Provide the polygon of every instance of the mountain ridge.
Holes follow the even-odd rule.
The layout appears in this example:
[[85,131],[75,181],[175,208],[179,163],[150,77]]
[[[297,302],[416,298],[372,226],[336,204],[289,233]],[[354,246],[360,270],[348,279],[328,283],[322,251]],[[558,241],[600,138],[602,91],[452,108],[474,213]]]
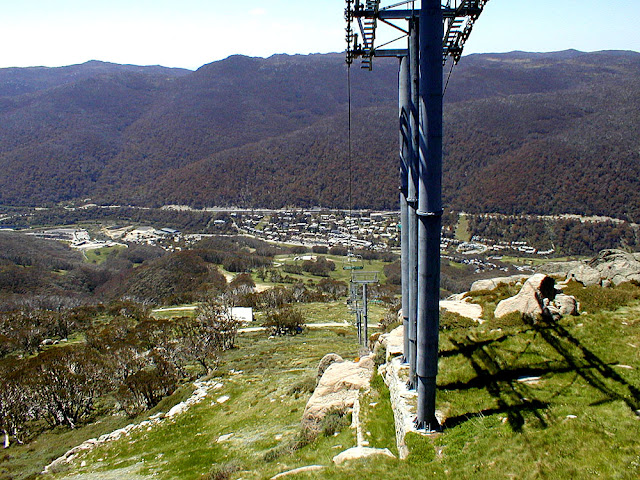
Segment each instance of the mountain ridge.
[[[347,76],[342,54],[275,55],[266,59],[238,55],[204,65],[194,72],[151,67],[116,66],[97,61],[72,67],[89,69],[75,79],[41,89],[46,79],[23,86],[28,93],[6,95],[7,69],[0,69],[0,166],[7,174],[0,181],[0,204],[41,205],[89,197],[98,202],[149,205],[181,203],[197,206],[347,206],[343,191],[349,178],[347,152]],[[609,214],[634,221],[640,219],[640,201],[635,174],[640,147],[633,131],[639,120],[636,112],[640,53],[613,51],[592,52],[566,51],[549,53],[474,54],[464,57],[452,74],[445,96],[445,202],[453,209],[513,213],[562,213]],[[371,73],[352,68],[353,157],[354,207],[395,208],[397,199],[397,60],[379,59]],[[572,185],[563,184],[557,173],[572,179]],[[610,199],[606,191],[620,191]],[[592,177],[599,174],[600,186]]]

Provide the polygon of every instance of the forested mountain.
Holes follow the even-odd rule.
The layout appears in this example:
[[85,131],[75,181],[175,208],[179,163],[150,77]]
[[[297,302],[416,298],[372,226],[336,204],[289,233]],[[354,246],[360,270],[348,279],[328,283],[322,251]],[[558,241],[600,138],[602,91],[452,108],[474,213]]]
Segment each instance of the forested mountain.
[[[347,76],[342,54],[299,56],[278,55],[265,59],[236,56],[204,66],[194,72],[153,67],[122,66],[97,62],[58,69],[0,69],[0,204],[38,205],[91,197],[94,201],[146,205],[175,203],[202,206],[226,205],[278,207],[289,205],[347,207],[351,169],[353,207],[395,208],[397,201],[397,60],[377,60],[373,72],[352,68],[352,159],[348,157]],[[636,221],[640,220],[640,195],[638,191],[640,140],[636,133],[640,113],[640,54],[633,52],[565,52],[542,54],[521,53],[471,55],[463,58],[451,76],[445,96],[445,151],[444,192],[446,205],[459,210],[513,213],[562,213],[605,214]]]

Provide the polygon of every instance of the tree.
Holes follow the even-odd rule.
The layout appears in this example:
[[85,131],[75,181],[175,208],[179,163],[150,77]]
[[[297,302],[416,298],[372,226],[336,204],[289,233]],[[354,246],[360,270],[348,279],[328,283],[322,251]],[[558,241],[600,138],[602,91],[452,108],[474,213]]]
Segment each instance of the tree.
[[94,402],[97,397],[111,388],[110,376],[106,374],[107,370],[102,357],[92,348],[63,347],[48,350],[32,359],[29,371],[29,381],[32,388],[35,402],[39,413],[50,426],[66,425],[73,429],[81,421],[86,419],[93,410]]
[[233,317],[229,306],[220,300],[208,300],[200,305],[196,311],[195,319],[184,319],[181,325],[182,341],[189,356],[201,365],[206,372],[212,371],[217,361],[219,353],[234,347],[240,322]]
[[272,335],[284,335],[288,334],[293,335],[301,333],[305,325],[303,317],[300,311],[288,305],[287,305],[272,309],[267,312],[266,319],[264,326],[269,330]]
[[151,408],[158,404],[163,398],[173,393],[175,390],[177,383],[175,372],[171,365],[160,356],[156,354],[152,355],[153,366],[148,368],[143,369],[126,378],[124,382],[118,390],[116,395],[127,414],[134,415]]
[[23,369],[20,367],[19,363],[12,359],[6,359],[0,365],[0,377],[4,386],[0,389],[0,429],[4,434],[4,448],[9,448],[12,436],[17,443],[22,443],[22,436],[24,432],[25,425],[33,408],[33,398],[28,389]]

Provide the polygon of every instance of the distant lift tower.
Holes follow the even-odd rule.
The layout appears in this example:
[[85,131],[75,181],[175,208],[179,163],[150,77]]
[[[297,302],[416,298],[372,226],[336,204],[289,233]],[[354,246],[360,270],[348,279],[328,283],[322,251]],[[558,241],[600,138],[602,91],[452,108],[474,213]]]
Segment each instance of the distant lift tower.
[[350,311],[356,315],[356,322],[358,339],[358,343],[367,350],[368,346],[368,286],[374,284],[378,283],[377,272],[365,271],[352,271],[350,283]]
[[[397,57],[400,61],[399,74],[400,186],[402,268],[402,305],[405,336],[405,361],[409,363],[410,374],[409,387],[418,391],[417,428],[429,431],[440,429],[435,414],[436,380],[438,361],[439,302],[441,221],[443,211],[441,197],[442,159],[443,66],[450,57],[454,65],[460,60],[465,42],[488,0],[437,0],[403,1],[387,6],[380,6],[381,0],[346,0],[347,42],[346,62],[350,67],[356,58],[361,58],[361,68],[372,70],[374,57]],[[376,47],[376,34],[380,24],[393,28],[401,33],[401,37]],[[389,45],[407,38],[404,48],[392,49]]]

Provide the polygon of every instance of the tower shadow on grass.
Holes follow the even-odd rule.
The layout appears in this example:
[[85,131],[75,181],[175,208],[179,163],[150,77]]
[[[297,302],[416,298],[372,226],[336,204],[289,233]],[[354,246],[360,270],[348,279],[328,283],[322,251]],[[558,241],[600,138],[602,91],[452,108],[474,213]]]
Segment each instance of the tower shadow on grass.
[[592,387],[599,391],[606,398],[592,405],[621,400],[637,415],[640,416],[640,389],[631,384],[563,327],[551,319],[547,318],[540,321],[525,319],[526,327],[517,334],[533,333],[559,355],[560,360],[551,360],[524,367],[505,362],[499,355],[500,344],[512,335],[505,335],[489,340],[475,340],[468,336],[461,340],[451,340],[455,348],[441,353],[441,358],[445,358],[462,355],[469,361],[477,376],[465,382],[453,382],[438,387],[448,390],[462,390],[483,388],[496,400],[496,407],[447,418],[443,424],[443,428],[452,428],[474,418],[502,413],[507,414],[508,422],[515,432],[521,432],[527,418],[534,417],[542,428],[549,426],[545,410],[549,407],[549,403],[536,398],[536,393],[525,383],[519,380],[525,377],[532,377],[575,372],[576,378],[581,377]]
[[565,328],[552,319],[546,318],[537,322],[531,319],[525,319],[532,329],[538,333],[564,360],[568,365],[590,385],[602,393],[606,399],[597,403],[605,403],[609,401],[623,401],[635,415],[640,416],[640,389],[627,381],[607,363],[600,358],[592,351],[584,345]]
[[444,422],[443,428],[452,428],[472,418],[501,413],[507,414],[507,419],[514,431],[521,431],[525,423],[525,415],[532,413],[544,428],[548,425],[544,412],[548,405],[535,397],[529,387],[517,379],[526,376],[543,375],[550,371],[550,366],[513,367],[504,363],[496,352],[496,343],[503,341],[506,337],[501,337],[489,343],[485,341],[477,342],[467,337],[461,341],[452,341],[458,352],[468,359],[477,376],[466,382],[455,382],[440,387],[449,390],[462,390],[478,388],[485,388],[490,395],[496,400],[497,407],[448,418]]

